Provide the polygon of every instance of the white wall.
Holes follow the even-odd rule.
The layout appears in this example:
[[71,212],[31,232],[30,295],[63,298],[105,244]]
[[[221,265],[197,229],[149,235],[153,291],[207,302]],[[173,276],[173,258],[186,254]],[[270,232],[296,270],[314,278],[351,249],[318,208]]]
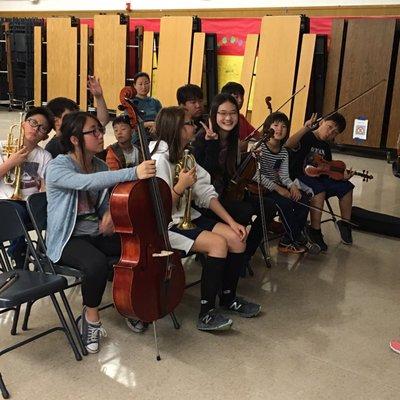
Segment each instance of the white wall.
[[170,1],[162,0],[99,0],[95,1],[91,0],[0,0],[0,11],[57,11],[80,10],[100,10],[109,11],[116,10],[120,11],[125,9],[125,2],[130,1],[132,9],[143,10],[154,10],[185,9],[190,8],[195,9],[208,8],[229,8],[286,7],[302,7],[331,6],[336,7],[340,6],[361,5],[393,5],[400,4],[400,0],[287,0],[284,2],[277,0],[176,0]]

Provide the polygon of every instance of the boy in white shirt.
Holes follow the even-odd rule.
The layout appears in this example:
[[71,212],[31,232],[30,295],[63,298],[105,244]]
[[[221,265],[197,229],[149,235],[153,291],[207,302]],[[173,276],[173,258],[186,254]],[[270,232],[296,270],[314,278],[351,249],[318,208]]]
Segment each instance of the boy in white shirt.
[[[22,147],[17,151],[10,154],[5,153],[5,142],[0,142],[0,199],[6,199],[10,200],[17,210],[24,223],[29,223],[30,221],[26,206],[26,199],[32,194],[44,190],[44,175],[48,162],[52,159],[51,154],[37,145],[41,141],[47,139],[49,133],[53,127],[53,117],[48,110],[42,107],[37,107],[28,111],[21,126],[23,133],[23,140]],[[22,237],[13,241],[8,250],[9,255],[15,262],[17,268],[22,268],[25,260],[26,246],[25,239]],[[15,181],[15,171],[18,166],[21,168],[20,177],[20,189],[19,194],[20,198],[16,199],[12,198],[15,190],[15,184],[7,184],[4,179],[7,175],[7,180],[11,182]]]

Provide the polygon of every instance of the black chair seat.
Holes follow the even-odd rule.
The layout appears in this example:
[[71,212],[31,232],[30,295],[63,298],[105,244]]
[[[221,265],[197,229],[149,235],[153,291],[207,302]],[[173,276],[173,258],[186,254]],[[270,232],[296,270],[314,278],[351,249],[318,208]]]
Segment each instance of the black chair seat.
[[[39,272],[24,271],[18,271],[18,279],[7,289],[0,293],[0,308],[6,308],[13,307],[17,305],[36,300],[62,290],[66,288],[68,284],[66,278],[61,276],[46,274]],[[0,274],[0,285],[15,272],[11,271]]]
[[82,279],[84,275],[83,272],[75,268],[69,266],[58,264],[53,264],[54,270],[56,274],[69,276],[74,277],[80,279]]

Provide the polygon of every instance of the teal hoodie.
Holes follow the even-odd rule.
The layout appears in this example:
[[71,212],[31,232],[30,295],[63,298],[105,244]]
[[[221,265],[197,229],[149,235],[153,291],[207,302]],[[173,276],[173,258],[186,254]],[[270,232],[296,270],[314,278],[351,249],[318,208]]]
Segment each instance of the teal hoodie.
[[100,172],[86,174],[81,172],[78,166],[69,155],[59,155],[49,163],[45,174],[47,198],[48,203],[47,208],[47,230],[46,237],[47,253],[49,257],[53,262],[57,262],[61,257],[64,248],[71,236],[76,222],[78,201],[78,191],[97,190],[102,190],[98,208],[100,218],[108,208],[108,193],[107,189],[118,183],[137,179],[136,172],[136,167],[123,169],[115,171],[108,171],[107,165],[102,161],[95,157],[93,159],[95,170]]

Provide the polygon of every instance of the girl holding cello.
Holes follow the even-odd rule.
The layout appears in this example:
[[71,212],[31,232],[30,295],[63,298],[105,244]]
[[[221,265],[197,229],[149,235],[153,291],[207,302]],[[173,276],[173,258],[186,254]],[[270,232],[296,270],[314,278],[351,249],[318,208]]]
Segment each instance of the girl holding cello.
[[106,334],[101,325],[98,309],[105,289],[108,273],[107,257],[120,255],[121,250],[120,239],[115,233],[110,215],[108,189],[118,183],[138,179],[144,179],[155,176],[155,164],[153,160],[145,161],[136,167],[109,172],[106,164],[94,156],[103,149],[103,136],[106,131],[97,118],[88,113],[77,111],[64,116],[61,128],[61,143],[66,153],[51,161],[46,174],[48,224],[46,237],[47,253],[50,259],[81,270],[84,274],[82,285],[83,308],[80,327],[84,344],[90,353],[99,352],[99,337]]
[[[172,210],[172,222],[169,228],[169,236],[172,247],[187,253],[191,251],[207,254],[206,264],[203,268],[201,279],[201,293],[200,310],[197,325],[198,330],[207,331],[229,329],[233,321],[215,310],[216,296],[220,294],[220,305],[223,311],[231,312],[247,318],[256,316],[260,312],[261,306],[236,296],[236,288],[244,260],[244,254],[247,233],[245,227],[236,222],[220,203],[217,192],[210,183],[210,176],[200,165],[196,164],[188,170],[183,167],[176,178],[175,175],[176,164],[183,158],[185,149],[194,138],[196,128],[194,122],[189,119],[183,108],[177,107],[168,107],[161,110],[156,119],[156,133],[158,140],[150,143],[150,149],[157,166],[157,175],[170,185],[173,205]],[[190,199],[186,193],[190,187],[195,204],[201,208],[210,209],[222,222],[218,222],[203,215],[198,211],[190,207]],[[179,219],[185,215],[184,206],[185,200],[190,211],[191,221],[195,226],[190,229],[184,230],[178,227]],[[183,203],[179,208],[178,202]]]

